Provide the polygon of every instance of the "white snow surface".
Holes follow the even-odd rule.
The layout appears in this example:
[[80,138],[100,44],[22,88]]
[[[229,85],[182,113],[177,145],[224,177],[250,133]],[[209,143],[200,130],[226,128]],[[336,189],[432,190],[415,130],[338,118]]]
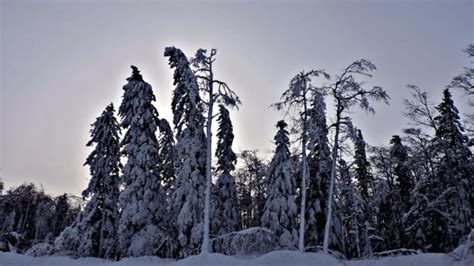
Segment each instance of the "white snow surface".
[[400,265],[409,266],[470,266],[474,265],[474,254],[461,261],[457,261],[445,254],[433,253],[394,257],[390,257],[368,260],[341,261],[331,256],[320,253],[301,253],[297,251],[274,251],[258,257],[236,257],[213,253],[205,255],[192,256],[185,259],[176,261],[169,259],[164,259],[148,256],[142,257],[126,258],[117,262],[94,258],[90,258],[72,259],[68,257],[53,256],[43,257],[33,257],[25,255],[17,254],[11,252],[5,253],[0,252],[0,266],[83,266],[89,265],[94,266],[184,266],[285,266],[289,265],[294,266],[306,266],[313,265],[336,266],[350,265],[357,266],[396,266]]

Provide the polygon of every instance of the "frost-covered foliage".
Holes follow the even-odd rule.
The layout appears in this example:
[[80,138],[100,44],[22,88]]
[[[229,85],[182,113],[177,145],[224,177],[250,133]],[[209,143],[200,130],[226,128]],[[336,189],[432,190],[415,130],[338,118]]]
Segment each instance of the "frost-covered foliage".
[[82,194],[84,198],[90,198],[84,210],[70,227],[65,229],[55,241],[55,248],[62,253],[70,253],[78,257],[87,257],[91,256],[109,258],[114,258],[117,253],[117,230],[119,215],[118,199],[119,193],[120,152],[119,139],[120,130],[119,125],[114,115],[114,108],[111,103],[96,120],[92,125],[91,138],[86,146],[95,146],[93,151],[86,160],[85,165],[89,165],[91,177],[88,187],[84,190]]
[[176,177],[170,202],[171,216],[176,222],[176,237],[180,256],[184,257],[198,253],[201,244],[203,231],[204,192],[206,183],[205,176],[206,138],[203,130],[204,122],[202,103],[196,78],[185,55],[181,50],[174,47],[165,48],[164,56],[169,57],[169,66],[174,69],[174,83],[176,87],[173,92],[172,108],[176,133],[176,150],[175,173]]
[[322,245],[323,236],[326,219],[326,210],[328,195],[328,183],[331,171],[331,155],[328,138],[328,131],[326,121],[325,102],[322,94],[317,91],[314,94],[309,112],[308,135],[308,149],[309,151],[308,158],[309,178],[307,188],[306,226],[305,239],[306,245],[311,246]]
[[232,232],[217,237],[211,240],[210,246],[212,252],[215,252],[227,255],[243,255],[264,254],[280,248],[278,239],[272,231],[266,228],[260,227],[252,227],[240,231]]
[[162,230],[163,218],[166,214],[165,194],[160,180],[159,157],[159,145],[156,135],[157,128],[159,123],[158,113],[152,103],[155,99],[151,85],[145,82],[136,67],[132,66],[133,71],[131,77],[127,78],[128,83],[123,86],[124,93],[122,102],[119,111],[122,127],[127,130],[121,143],[123,148],[122,153],[126,156],[127,160],[123,168],[123,174],[121,178],[124,188],[119,197],[121,209],[119,225],[119,242],[122,256],[133,256],[154,255],[166,236]]
[[269,167],[268,174],[269,181],[267,191],[268,196],[265,205],[261,221],[262,226],[268,228],[274,232],[278,239],[280,246],[286,249],[292,249],[296,248],[298,238],[296,229],[297,208],[295,202],[295,181],[291,174],[292,161],[290,156],[288,131],[286,130],[287,124],[283,121],[279,121],[276,126],[278,130],[274,138],[276,146],[275,152]]
[[215,235],[221,235],[236,231],[240,228],[240,221],[235,178],[231,173],[235,168],[235,164],[237,160],[237,156],[232,149],[232,145],[234,137],[232,123],[230,119],[229,112],[223,105],[219,105],[219,113],[218,120],[219,126],[217,134],[218,139],[216,153],[216,157],[218,158],[216,171],[219,175],[216,184],[213,188],[213,209],[211,219],[211,232]]

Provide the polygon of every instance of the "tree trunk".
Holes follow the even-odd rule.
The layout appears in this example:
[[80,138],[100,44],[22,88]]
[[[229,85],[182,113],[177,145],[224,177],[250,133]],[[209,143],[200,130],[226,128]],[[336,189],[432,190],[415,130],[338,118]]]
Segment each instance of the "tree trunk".
[[209,100],[208,105],[207,130],[207,135],[206,158],[206,182],[205,195],[204,218],[204,227],[203,240],[201,249],[201,253],[209,253],[209,233],[210,221],[209,217],[210,207],[210,198],[211,180],[212,160],[211,156],[212,142],[212,129],[213,107],[214,102],[213,89],[213,82],[212,61],[211,57],[209,68]]
[[307,176],[308,172],[306,150],[307,134],[306,136],[307,113],[306,90],[306,81],[304,86],[305,86],[303,94],[304,100],[303,99],[304,107],[303,121],[302,144],[302,170],[301,193],[301,204],[299,236],[299,251],[304,253],[305,247],[304,243],[305,233],[305,218],[306,198]]
[[336,124],[335,122],[336,130],[334,140],[333,152],[332,161],[332,166],[330,179],[330,183],[327,207],[327,214],[325,228],[323,246],[323,252],[328,253],[329,238],[330,224],[331,224],[332,208],[333,191],[336,169],[336,165],[338,149],[339,134],[340,128],[340,121],[341,117],[342,109],[339,102],[338,102],[336,118]]

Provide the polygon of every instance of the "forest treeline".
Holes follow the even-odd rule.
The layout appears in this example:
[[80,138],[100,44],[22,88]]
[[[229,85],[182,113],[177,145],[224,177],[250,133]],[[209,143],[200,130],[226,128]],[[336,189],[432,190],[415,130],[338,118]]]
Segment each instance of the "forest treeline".
[[[257,150],[245,150],[238,154],[232,148],[234,136],[230,113],[237,111],[241,104],[239,97],[226,83],[215,78],[213,66],[218,51],[199,49],[191,59],[176,47],[167,47],[163,53],[173,71],[172,122],[162,119],[154,105],[156,99],[151,85],[146,82],[136,66],[132,66],[132,73],[123,87],[123,96],[117,113],[113,104],[108,105],[92,125],[88,145],[92,150],[84,164],[90,168],[90,181],[80,200],[64,195],[53,198],[29,183],[2,193],[4,186],[0,181],[0,250],[14,250],[36,256],[58,254],[76,257],[97,257],[115,259],[131,256],[155,255],[160,257],[181,258],[200,253],[217,252],[228,254],[262,252],[277,249],[327,252],[347,258],[366,258],[389,251],[449,252],[464,242],[474,226],[474,158],[470,147],[473,143],[474,114],[459,112],[451,94],[452,89],[462,91],[468,98],[474,96],[474,68],[468,67],[443,89],[441,102],[434,103],[426,92],[414,85],[408,85],[411,95],[405,102],[405,115],[410,122],[401,135],[393,135],[386,146],[369,146],[364,139],[364,132],[350,119],[355,111],[374,112],[374,102],[389,102],[389,96],[382,87],[366,85],[377,69],[373,62],[363,59],[355,61],[338,73],[333,74],[320,70],[303,71],[293,76],[278,102],[271,106],[285,113],[281,121],[275,121],[274,151],[269,161],[260,157]],[[465,49],[470,59],[474,56],[474,44]],[[213,140],[217,144],[213,155],[211,149]],[[212,136],[215,121],[218,134]],[[326,116],[329,108],[335,117]]]

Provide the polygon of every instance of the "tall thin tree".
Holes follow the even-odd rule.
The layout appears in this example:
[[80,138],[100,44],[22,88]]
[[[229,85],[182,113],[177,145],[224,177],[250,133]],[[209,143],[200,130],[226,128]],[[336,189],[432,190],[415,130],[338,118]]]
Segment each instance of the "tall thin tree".
[[[210,213],[210,199],[212,176],[212,122],[214,117],[213,110],[215,103],[219,103],[233,107],[237,107],[241,103],[239,97],[229,88],[227,84],[214,78],[213,64],[215,61],[216,49],[211,49],[211,52],[208,56],[206,49],[198,49],[195,56],[192,61],[193,65],[196,69],[196,77],[201,81],[200,84],[206,100],[204,102],[207,109],[206,138],[207,136],[206,151],[206,183],[204,209],[204,231],[203,240],[201,248],[202,253],[209,253],[209,233],[210,223],[209,219]],[[217,84],[217,88],[213,87]]]

